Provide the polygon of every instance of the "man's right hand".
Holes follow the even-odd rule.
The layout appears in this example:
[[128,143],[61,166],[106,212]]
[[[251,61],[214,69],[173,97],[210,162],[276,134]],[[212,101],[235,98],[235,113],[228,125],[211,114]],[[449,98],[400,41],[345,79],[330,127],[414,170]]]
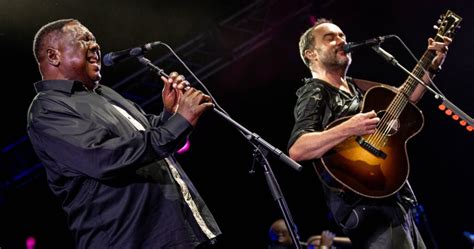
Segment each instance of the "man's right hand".
[[214,106],[211,100],[210,96],[204,94],[199,90],[191,87],[185,91],[179,100],[179,104],[176,112],[183,116],[189,122],[194,126],[195,126],[199,118],[204,111],[210,109]]
[[333,244],[333,241],[335,237],[335,234],[328,230],[326,230],[321,233],[321,241],[320,245],[322,246],[326,246],[326,248],[330,248]]
[[359,113],[355,115],[345,122],[343,123],[347,131],[349,136],[361,136],[371,134],[375,132],[376,130],[377,125],[380,120],[377,116],[374,110],[369,112],[363,113]]

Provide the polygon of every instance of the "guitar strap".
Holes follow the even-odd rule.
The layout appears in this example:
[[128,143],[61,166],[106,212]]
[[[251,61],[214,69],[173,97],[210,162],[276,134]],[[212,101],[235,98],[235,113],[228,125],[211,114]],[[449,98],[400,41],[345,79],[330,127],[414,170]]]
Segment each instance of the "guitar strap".
[[360,79],[347,77],[350,81],[365,93],[368,90],[373,87],[378,86],[387,85],[379,82],[371,81]]

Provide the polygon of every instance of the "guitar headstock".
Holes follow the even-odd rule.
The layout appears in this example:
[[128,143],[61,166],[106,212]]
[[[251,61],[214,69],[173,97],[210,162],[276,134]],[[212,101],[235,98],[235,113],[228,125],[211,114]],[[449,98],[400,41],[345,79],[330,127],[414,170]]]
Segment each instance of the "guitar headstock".
[[438,24],[433,27],[437,30],[437,32],[435,40],[440,41],[442,41],[442,36],[447,36],[445,37],[453,38],[456,31],[460,28],[459,23],[460,23],[462,19],[461,17],[450,10],[448,10],[445,14],[440,16],[437,23]]

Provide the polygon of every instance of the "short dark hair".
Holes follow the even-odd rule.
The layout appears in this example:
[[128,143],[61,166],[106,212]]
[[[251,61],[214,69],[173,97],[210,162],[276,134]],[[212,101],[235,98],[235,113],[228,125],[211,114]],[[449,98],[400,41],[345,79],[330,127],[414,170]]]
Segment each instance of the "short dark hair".
[[41,59],[41,54],[40,54],[45,44],[44,44],[46,37],[53,33],[58,33],[62,32],[62,28],[67,24],[71,22],[79,22],[75,19],[60,19],[46,24],[39,29],[34,38],[33,43],[33,53],[36,60],[39,63]]
[[313,48],[314,40],[314,36],[312,32],[316,27],[322,24],[327,23],[333,23],[330,19],[321,18],[316,21],[312,27],[308,29],[301,35],[299,43],[299,48],[300,56],[304,63],[309,67],[309,61],[305,56],[304,54],[306,50],[311,49]]

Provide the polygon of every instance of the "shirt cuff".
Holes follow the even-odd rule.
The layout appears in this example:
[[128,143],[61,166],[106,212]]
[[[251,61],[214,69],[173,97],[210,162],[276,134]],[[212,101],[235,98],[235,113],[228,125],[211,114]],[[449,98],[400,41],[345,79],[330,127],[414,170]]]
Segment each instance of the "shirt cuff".
[[162,122],[166,122],[171,116],[173,116],[174,113],[167,111],[166,108],[163,108],[162,114],[161,116],[161,120]]
[[177,137],[180,137],[189,133],[190,133],[193,128],[193,127],[184,117],[177,113],[175,113],[167,119],[164,123],[162,127],[165,129],[169,131]]

